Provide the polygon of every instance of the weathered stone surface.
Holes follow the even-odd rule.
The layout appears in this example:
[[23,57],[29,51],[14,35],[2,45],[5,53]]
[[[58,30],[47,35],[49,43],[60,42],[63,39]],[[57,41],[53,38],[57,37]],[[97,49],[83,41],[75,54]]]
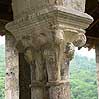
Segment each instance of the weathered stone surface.
[[64,0],[65,2],[65,6],[71,9],[72,9],[83,12],[85,11],[85,6],[86,0]]
[[23,0],[19,1],[21,0],[14,1],[16,0],[12,0],[12,5],[14,16],[15,19],[19,17],[20,16],[25,16],[28,11],[29,10],[33,10],[31,11],[36,13],[40,10],[43,9],[48,10],[45,8],[49,8],[55,6],[63,6],[71,10],[76,10],[77,11],[84,12],[85,10],[85,6],[86,0],[35,0],[37,1],[33,0]]
[[71,43],[67,43],[65,46],[64,50],[64,54],[63,59],[62,57],[63,63],[61,65],[61,79],[64,80],[69,81],[69,64],[70,62],[73,58],[74,53],[75,49],[75,46]]
[[93,20],[90,16],[84,13],[85,0],[35,0],[37,1],[31,0],[16,0],[18,1],[13,0],[14,21],[9,23],[6,25],[6,29],[9,30],[13,34],[16,39],[17,46],[18,48],[18,45],[22,46],[22,47],[18,49],[21,50],[27,62],[30,64],[31,68],[31,82],[30,86],[31,90],[31,99],[70,99],[69,76],[68,74],[69,70],[69,62],[72,58],[74,51],[74,45],[78,47],[80,47],[84,45],[86,41],[86,38],[84,34],[86,29]]
[[6,83],[5,88],[6,92],[5,90],[6,98],[7,99],[19,99],[19,66],[18,53],[15,47],[15,38],[11,35],[6,35]]
[[68,82],[67,83],[56,86],[51,86],[49,89],[49,95],[50,99],[70,99],[70,90],[69,86],[70,86]]
[[45,70],[44,67],[42,51],[41,50],[35,51],[37,50],[33,50],[33,48],[28,48],[24,54],[25,54],[25,58],[30,65],[31,71],[31,82],[30,86],[31,90],[31,99],[46,99],[44,97],[46,96],[44,91],[45,91],[46,84],[46,80],[44,70]]

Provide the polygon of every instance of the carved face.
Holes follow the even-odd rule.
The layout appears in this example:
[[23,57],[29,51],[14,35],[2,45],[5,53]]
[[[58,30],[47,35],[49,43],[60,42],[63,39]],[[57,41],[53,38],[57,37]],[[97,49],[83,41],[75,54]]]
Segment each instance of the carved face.
[[61,43],[64,39],[63,34],[65,33],[61,30],[56,30],[56,32],[54,33],[56,33],[55,37],[56,41],[56,43]]
[[73,42],[73,44],[77,47],[82,47],[86,42],[86,36],[83,34],[79,34],[78,39]]

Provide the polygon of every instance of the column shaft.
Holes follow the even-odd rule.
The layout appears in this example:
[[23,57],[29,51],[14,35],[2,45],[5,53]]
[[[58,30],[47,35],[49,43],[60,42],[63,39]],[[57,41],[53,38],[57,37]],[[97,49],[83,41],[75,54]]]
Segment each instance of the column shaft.
[[5,84],[6,82],[5,86],[6,84],[5,89],[6,90],[5,93],[6,99],[19,99],[19,66],[18,53],[15,47],[15,40],[13,36],[8,34],[6,36],[6,79]]

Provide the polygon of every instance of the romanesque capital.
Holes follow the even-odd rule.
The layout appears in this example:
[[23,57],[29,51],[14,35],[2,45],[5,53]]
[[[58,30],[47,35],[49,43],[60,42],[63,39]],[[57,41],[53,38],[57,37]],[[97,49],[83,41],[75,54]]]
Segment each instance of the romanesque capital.
[[32,99],[47,99],[46,96],[50,99],[70,99],[69,86],[68,73],[69,65],[69,61],[73,58],[74,50],[74,46],[79,47],[81,47],[86,43],[85,30],[90,25],[93,20],[93,18],[84,12],[85,6],[85,0],[35,0],[37,1],[31,0],[13,0],[12,4],[14,17],[14,21],[11,22],[6,25],[6,29],[12,33],[16,40],[16,46],[19,50],[23,52],[25,58],[30,65],[31,67],[31,86],[30,84],[31,89]]
[[64,39],[65,43],[70,42],[74,43],[74,45],[78,46],[82,46],[85,42],[86,41],[86,37],[84,36],[85,32],[85,30],[93,20],[90,16],[84,13],[76,13],[76,11],[72,12],[68,10],[63,7],[57,6],[52,8],[48,11],[47,12],[43,11],[42,10],[40,14],[39,12],[33,13],[30,10],[30,13],[26,14],[26,16],[18,18],[20,19],[15,19],[14,21],[9,23],[6,25],[6,29],[12,33],[16,39],[19,44],[21,43],[25,48],[30,47],[32,47],[36,49],[39,49],[40,47],[50,43],[53,42],[53,36],[56,36],[56,38],[58,37],[60,39]]

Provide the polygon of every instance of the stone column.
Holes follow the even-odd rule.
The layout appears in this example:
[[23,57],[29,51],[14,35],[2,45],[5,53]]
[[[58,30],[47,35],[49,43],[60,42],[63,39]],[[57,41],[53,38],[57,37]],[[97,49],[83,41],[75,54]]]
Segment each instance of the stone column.
[[6,74],[5,89],[5,99],[19,99],[19,64],[18,57],[18,53],[15,47],[15,39],[11,34],[7,34],[6,37],[6,44],[5,42],[6,46]]
[[99,43],[97,43],[95,47],[96,53],[96,68],[97,80],[98,92],[98,99],[99,99]]
[[70,99],[69,84],[68,72],[69,66],[69,61],[70,61],[73,54],[73,51],[70,50],[74,48],[74,46],[80,47],[84,45],[86,41],[85,33],[84,29],[86,29],[93,20],[88,14],[84,13],[85,5],[85,0],[41,0],[43,1],[37,0],[16,0],[18,1],[12,0],[12,4],[14,15],[14,21],[9,23],[6,25],[6,29],[12,33],[16,39],[17,44],[17,48],[22,51],[23,54],[24,52],[24,56],[27,61],[31,66],[31,82],[30,86],[31,90],[31,99]]

